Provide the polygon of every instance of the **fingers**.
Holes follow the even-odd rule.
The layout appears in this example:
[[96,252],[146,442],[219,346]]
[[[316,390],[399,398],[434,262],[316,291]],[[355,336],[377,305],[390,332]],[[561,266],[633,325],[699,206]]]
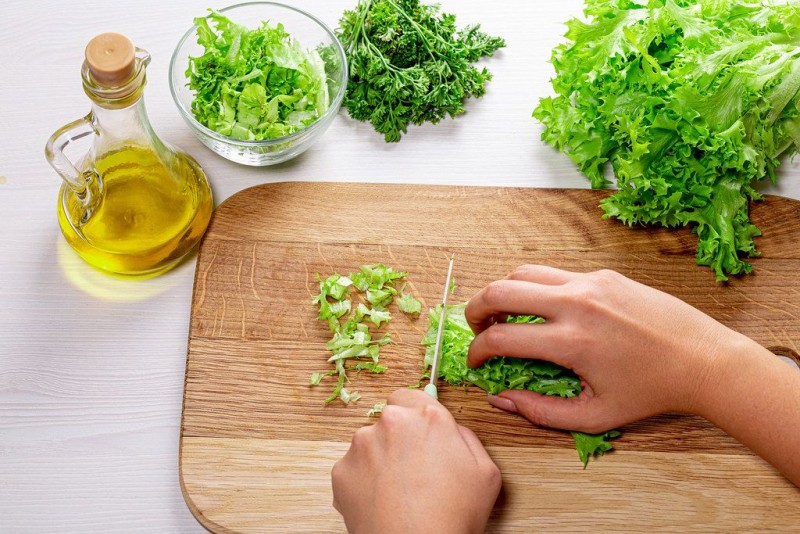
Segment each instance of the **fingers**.
[[503,410],[518,413],[536,425],[544,427],[580,431],[594,434],[604,432],[620,425],[621,421],[609,410],[605,407],[603,401],[595,397],[590,388],[586,388],[579,396],[571,398],[565,398],[543,395],[534,392],[523,390],[507,390],[500,393],[497,397],[489,396],[489,403]]
[[392,392],[387,399],[387,405],[394,405],[412,408],[421,408],[425,406],[440,405],[438,401],[420,389],[415,389],[401,388]]
[[506,279],[527,281],[550,285],[560,285],[576,279],[581,274],[542,265],[527,264],[518,267],[507,276]]
[[533,314],[545,316],[550,315],[554,309],[558,309],[556,297],[559,293],[549,290],[547,286],[559,286],[578,279],[582,274],[563,270],[548,266],[527,264],[518,267],[504,279],[490,284],[471,299],[466,310],[466,317],[471,328],[477,333],[510,314],[519,314],[526,315]]
[[480,333],[496,322],[498,317],[511,314],[522,315],[536,314],[547,318],[555,313],[560,307],[562,291],[557,290],[558,286],[546,285],[517,280],[499,280],[491,283],[471,298],[465,310],[465,315],[468,323],[474,332]]
[[467,362],[468,366],[475,367],[496,356],[506,356],[520,358],[547,360],[562,366],[572,369],[575,363],[571,345],[576,342],[576,334],[565,331],[566,327],[560,324],[551,323],[541,324],[527,324],[497,323],[477,335],[472,342],[469,348]]

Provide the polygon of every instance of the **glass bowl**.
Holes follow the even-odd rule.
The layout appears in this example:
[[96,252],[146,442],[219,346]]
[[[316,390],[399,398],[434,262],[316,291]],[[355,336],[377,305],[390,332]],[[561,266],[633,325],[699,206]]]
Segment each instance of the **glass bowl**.
[[273,165],[293,158],[308,149],[327,129],[340,109],[348,78],[347,60],[341,44],[331,29],[314,16],[293,7],[274,2],[249,2],[226,7],[218,11],[233,21],[253,30],[267,20],[273,25],[282,23],[289,34],[305,49],[327,49],[327,53],[321,55],[325,64],[328,86],[329,106],[325,113],[313,123],[293,134],[271,140],[253,141],[241,140],[218,133],[208,128],[196,120],[191,109],[194,92],[188,86],[187,70],[190,57],[200,57],[205,49],[197,43],[197,25],[192,26],[181,39],[170,61],[169,74],[170,91],[181,114],[199,140],[216,153],[229,160],[243,164],[255,166]]

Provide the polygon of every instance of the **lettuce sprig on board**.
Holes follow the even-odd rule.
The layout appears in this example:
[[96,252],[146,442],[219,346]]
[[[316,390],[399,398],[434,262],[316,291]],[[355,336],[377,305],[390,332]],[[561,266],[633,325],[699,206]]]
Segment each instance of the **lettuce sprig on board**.
[[614,217],[629,225],[653,224],[671,227],[690,225],[698,236],[697,263],[711,267],[720,282],[732,275],[751,272],[752,266],[742,258],[758,256],[753,238],[761,233],[749,220],[749,201],[760,199],[755,182],[767,177],[774,182],[780,157],[795,154],[800,144],[800,14],[796,2],[775,5],[753,1],[652,0],[637,2],[625,0],[586,0],[586,20],[569,20],[565,43],[554,48],[551,59],[557,73],[551,82],[556,95],[542,99],[533,114],[545,127],[541,138],[572,158],[596,189],[606,187],[605,167],[611,165],[618,190],[601,203],[606,217]]
[[[572,371],[547,361],[506,357],[494,357],[475,369],[467,367],[467,356],[470,345],[475,336],[465,318],[466,303],[448,306],[443,333],[439,376],[451,385],[474,385],[493,395],[508,389],[523,389],[547,395],[553,395],[567,398],[579,395],[581,391],[580,380]],[[586,466],[591,457],[602,454],[614,448],[609,440],[620,435],[619,431],[611,431],[595,435],[572,431],[580,461]],[[441,310],[441,304],[429,312],[429,327],[421,342],[426,347],[424,367],[428,370],[432,364]],[[511,316],[507,322],[538,324],[545,323],[543,318],[535,316]]]
[[[336,377],[336,384],[325,402],[330,403],[338,399],[346,405],[360,399],[360,393],[345,387],[350,381],[348,371],[365,371],[378,374],[384,373],[387,368],[380,363],[380,348],[392,342],[391,334],[384,331],[381,337],[373,337],[374,330],[390,322],[392,317],[388,307],[394,302],[398,292],[395,284],[405,279],[408,273],[404,271],[397,271],[381,263],[361,265],[358,271],[345,275],[335,273],[325,278],[317,274],[319,292],[311,302],[318,307],[318,319],[326,322],[332,336],[325,346],[329,352],[328,361],[334,367],[326,371],[312,373],[309,382],[309,386],[319,386],[326,377]],[[421,305],[411,294],[404,292],[405,284],[400,292],[402,296],[397,299],[399,309],[404,313],[419,313],[415,308]],[[375,408],[370,415],[380,412]]]

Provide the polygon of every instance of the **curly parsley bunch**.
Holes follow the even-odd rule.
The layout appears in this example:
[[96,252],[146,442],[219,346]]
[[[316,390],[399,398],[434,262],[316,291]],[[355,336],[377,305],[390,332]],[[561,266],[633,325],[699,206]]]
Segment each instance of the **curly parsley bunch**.
[[471,64],[505,46],[505,40],[480,32],[478,24],[458,29],[455,24],[455,15],[439,13],[439,5],[425,5],[416,0],[360,0],[355,9],[343,12],[337,33],[346,52],[350,68],[350,79],[343,104],[354,119],[371,122],[376,130],[384,135],[387,142],[398,142],[409,124],[437,123],[448,115],[453,117],[465,112],[463,103],[466,98],[483,96],[486,83],[492,75],[486,68],[478,69]]

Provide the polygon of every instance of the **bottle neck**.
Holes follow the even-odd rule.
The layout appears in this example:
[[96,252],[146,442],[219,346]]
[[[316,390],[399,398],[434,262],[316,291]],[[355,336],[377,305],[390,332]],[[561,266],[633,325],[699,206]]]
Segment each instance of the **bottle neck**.
[[144,103],[143,95],[146,84],[146,67],[150,60],[150,56],[146,51],[137,48],[134,61],[134,69],[131,78],[122,85],[114,87],[105,86],[97,82],[92,75],[87,62],[83,63],[82,73],[83,89],[92,102],[91,122],[96,134],[94,150],[96,157],[108,152],[130,145],[138,146],[143,148],[150,147],[158,151],[163,150],[163,144],[156,136],[149,121]]
[[161,143],[152,129],[146,110],[144,100],[141,96],[126,107],[108,107],[93,100],[92,109],[92,122],[97,136],[95,146],[96,150],[100,153],[115,149],[125,145],[133,145],[145,147],[150,146],[159,148]]

